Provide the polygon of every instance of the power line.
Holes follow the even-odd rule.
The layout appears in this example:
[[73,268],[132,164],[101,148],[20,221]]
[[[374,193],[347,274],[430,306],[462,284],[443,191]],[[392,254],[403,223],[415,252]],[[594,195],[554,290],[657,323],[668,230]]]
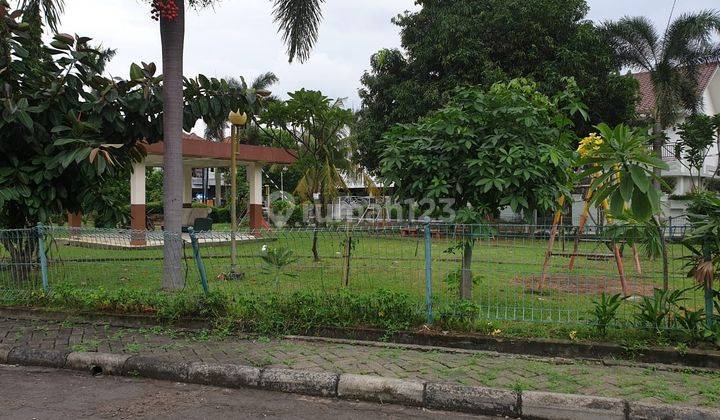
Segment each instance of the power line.
[[666,26],[665,33],[666,36],[669,28],[671,21],[675,8],[677,1],[678,0],[673,0],[673,3],[671,9]]

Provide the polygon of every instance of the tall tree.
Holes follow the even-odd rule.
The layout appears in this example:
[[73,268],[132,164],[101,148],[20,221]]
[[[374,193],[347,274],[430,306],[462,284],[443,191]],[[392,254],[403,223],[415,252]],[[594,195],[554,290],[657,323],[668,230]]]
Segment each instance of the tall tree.
[[[268,89],[278,81],[277,76],[272,72],[268,71],[259,75],[254,78],[249,87],[260,94],[261,97],[266,97],[267,101],[276,99],[271,97]],[[205,138],[214,141],[223,141],[226,137],[226,132],[229,127],[229,122],[225,120],[220,120],[208,123],[204,131]],[[244,132],[245,136],[245,140],[252,144],[260,144],[260,130],[252,120]],[[219,168],[215,168],[215,192],[216,206],[221,204],[222,196],[222,179],[224,171]],[[243,77],[239,79],[233,78],[228,78],[228,83],[230,87],[241,87],[246,85]]]
[[[303,175],[296,186],[295,193],[304,201],[320,204],[314,213],[316,226],[320,223],[326,215],[327,205],[336,197],[341,189],[347,189],[342,177],[342,172],[350,172],[354,169],[350,159],[352,149],[348,129],[354,117],[352,111],[344,107],[342,100],[332,100],[318,91],[309,91],[303,89],[289,94],[290,99],[286,101],[270,103],[266,112],[262,114],[262,119],[268,126],[286,135],[277,137],[280,142],[285,141],[283,145],[297,160],[293,166],[301,171]],[[317,235],[314,236],[312,249],[315,261],[320,259],[317,249]]]
[[380,138],[393,124],[412,122],[443,105],[448,95],[456,86],[470,84],[488,87],[497,82],[522,77],[535,79],[543,92],[551,96],[564,88],[563,77],[572,76],[582,91],[581,100],[589,106],[590,121],[576,120],[576,132],[584,134],[598,121],[621,122],[633,118],[637,93],[637,82],[630,77],[621,76],[611,49],[602,42],[600,31],[585,17],[589,8],[584,0],[419,0],[422,10],[399,16],[392,21],[401,29],[402,50],[382,50],[371,57],[371,67],[362,77],[360,121],[357,132],[361,163],[371,170],[377,169],[381,151]]
[[[182,155],[181,144],[183,124],[183,53],[185,26],[185,0],[152,0],[153,13],[160,21],[164,82],[163,96],[164,102],[164,124],[163,129],[165,142],[164,167],[166,174],[164,178],[164,206],[166,231],[171,235],[179,235],[181,230],[182,187]],[[273,15],[288,49],[289,61],[296,59],[302,62],[308,58],[313,45],[317,41],[319,23],[321,19],[321,4],[325,0],[274,0]],[[182,289],[184,280],[180,274],[181,242],[166,240],[164,248],[164,267],[163,288],[173,290]],[[214,0],[187,0],[192,7],[202,7],[212,4]]]
[[[695,13],[685,14],[677,18],[668,26],[663,34],[659,35],[651,21],[645,17],[625,17],[615,22],[607,22],[603,28],[607,39],[614,50],[618,59],[622,65],[649,72],[654,94],[654,104],[648,116],[652,123],[653,149],[656,155],[660,156],[665,137],[664,131],[676,124],[686,112],[695,113],[701,105],[701,94],[698,89],[698,77],[702,64],[720,59],[720,45],[714,43],[712,36],[720,31],[720,15],[716,11],[705,10]],[[659,177],[655,178],[655,184],[659,189]],[[656,175],[660,175],[660,169],[656,167]]]
[[[572,131],[571,115],[585,107],[576,100],[576,88],[573,83],[551,98],[537,91],[537,85],[524,79],[515,79],[505,83],[497,83],[487,90],[481,87],[467,87],[457,88],[446,106],[415,123],[395,125],[386,135],[383,141],[382,174],[386,185],[394,184],[394,194],[400,199],[414,199],[418,204],[428,203],[424,211],[431,216],[439,215],[454,223],[479,224],[497,215],[502,207],[507,206],[530,217],[534,210],[556,209],[559,198],[569,196],[572,178],[569,168],[573,162],[572,144],[578,139]],[[463,250],[462,277],[459,294],[462,299],[470,299],[472,295],[472,277],[471,266],[473,245],[478,233],[469,225],[459,246]]]
[[39,29],[42,30],[42,26],[40,23],[40,19],[44,20],[45,24],[50,28],[53,33],[57,33],[61,14],[64,12],[65,0],[22,0],[19,5],[19,9],[24,11],[24,20],[30,20],[36,23],[35,29]]

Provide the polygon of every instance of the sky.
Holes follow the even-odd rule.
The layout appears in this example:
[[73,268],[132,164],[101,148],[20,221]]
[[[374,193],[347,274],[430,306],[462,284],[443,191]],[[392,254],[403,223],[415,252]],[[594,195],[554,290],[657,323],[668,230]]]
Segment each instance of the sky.
[[[323,20],[320,26],[319,39],[310,59],[304,63],[288,63],[286,52],[271,16],[272,0],[220,0],[214,8],[188,12],[186,19],[185,76],[193,76],[200,73],[213,77],[243,76],[249,80],[261,73],[272,70],[281,80],[272,90],[283,97],[286,92],[302,88],[319,90],[333,98],[347,98],[346,104],[352,108],[359,108],[360,104],[357,93],[361,75],[369,66],[370,55],[382,48],[400,47],[399,29],[390,22],[391,18],[407,10],[417,10],[413,0],[327,0],[323,7]],[[60,27],[61,32],[74,33],[92,37],[97,42],[117,50],[117,55],[107,68],[110,75],[128,78],[131,62],[155,62],[161,68],[161,55],[158,23],[150,19],[149,6],[144,0],[66,0],[66,9]],[[625,15],[646,15],[660,27],[664,29],[674,0],[588,0],[590,8],[588,18],[597,21],[620,18]],[[674,15],[706,8],[720,8],[716,0],[677,0]]]

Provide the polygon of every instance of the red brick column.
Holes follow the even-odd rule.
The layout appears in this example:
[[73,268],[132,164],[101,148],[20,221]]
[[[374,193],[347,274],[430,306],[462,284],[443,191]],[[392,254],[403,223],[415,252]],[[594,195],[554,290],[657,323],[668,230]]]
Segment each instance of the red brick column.
[[82,225],[82,212],[74,213],[72,213],[68,212],[68,224],[70,228],[80,228]]
[[146,245],[146,204],[131,204],[131,245],[137,245],[139,246]]
[[260,204],[249,204],[249,227],[253,230],[258,230],[266,226],[263,216],[262,205]]

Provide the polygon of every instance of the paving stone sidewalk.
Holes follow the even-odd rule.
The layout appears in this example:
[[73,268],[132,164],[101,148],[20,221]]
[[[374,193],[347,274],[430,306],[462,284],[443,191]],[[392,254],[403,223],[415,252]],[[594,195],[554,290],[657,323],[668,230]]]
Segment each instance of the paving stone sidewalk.
[[317,370],[374,375],[405,379],[413,379],[512,389],[533,390],[615,397],[636,401],[720,407],[720,372],[688,369],[683,370],[676,367],[640,365],[628,366],[591,361],[530,357],[489,352],[427,348],[422,349],[386,344],[369,345],[325,340],[311,341],[300,339],[257,337],[219,337],[208,331],[188,332],[159,327],[149,328],[126,328],[104,325],[0,317],[0,345],[20,345],[51,350],[93,351],[150,355],[174,360],[245,364],[263,367],[279,367],[308,370]]

